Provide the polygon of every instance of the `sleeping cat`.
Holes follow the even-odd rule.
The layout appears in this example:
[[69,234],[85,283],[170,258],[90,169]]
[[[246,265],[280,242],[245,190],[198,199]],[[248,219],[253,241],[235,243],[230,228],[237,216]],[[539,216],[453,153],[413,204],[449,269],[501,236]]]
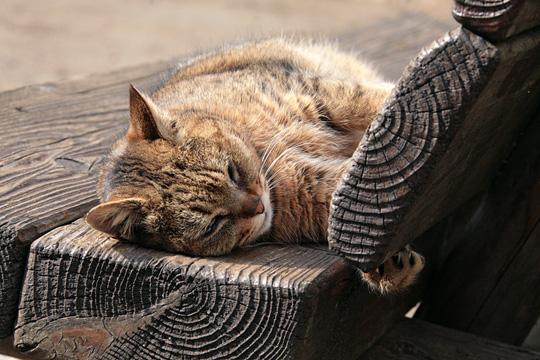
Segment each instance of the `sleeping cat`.
[[[102,203],[88,212],[86,220],[94,228],[118,238],[171,252],[205,256],[226,254],[235,248],[265,240],[283,243],[326,240],[330,200],[340,178],[350,165],[350,159],[362,136],[392,90],[392,84],[382,81],[371,68],[351,55],[340,52],[330,46],[274,39],[228,49],[199,58],[182,67],[152,95],[144,94],[134,87],[130,87],[130,126],[125,136],[114,145],[108,161],[101,171],[98,190]],[[411,284],[423,266],[423,257],[406,248],[388,260],[375,271],[362,275],[372,287],[382,292],[397,291]]]

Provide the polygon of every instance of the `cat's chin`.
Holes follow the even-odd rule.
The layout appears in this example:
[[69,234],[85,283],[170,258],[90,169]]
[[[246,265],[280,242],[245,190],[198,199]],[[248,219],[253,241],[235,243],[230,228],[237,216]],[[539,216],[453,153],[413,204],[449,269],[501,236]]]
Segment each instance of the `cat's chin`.
[[272,215],[266,212],[265,213],[260,215],[262,217],[262,221],[261,221],[258,229],[255,233],[254,238],[253,236],[253,241],[255,241],[269,231],[271,226],[271,219],[270,221],[271,216]]
[[272,205],[270,199],[270,195],[269,191],[264,191],[261,197],[261,200],[263,204],[265,209],[264,213],[258,215],[256,219],[255,218],[257,228],[250,242],[254,242],[262,236],[269,232],[272,224],[273,214],[273,210]]

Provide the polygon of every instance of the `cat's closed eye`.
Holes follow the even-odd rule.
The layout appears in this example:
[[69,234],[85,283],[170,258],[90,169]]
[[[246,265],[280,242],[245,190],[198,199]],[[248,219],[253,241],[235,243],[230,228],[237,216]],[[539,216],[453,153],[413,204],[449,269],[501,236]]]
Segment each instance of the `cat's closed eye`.
[[207,226],[203,235],[204,237],[208,237],[214,233],[225,218],[223,215],[216,215],[210,222]]
[[229,160],[227,168],[228,175],[230,179],[235,185],[239,186],[240,184],[240,176],[236,166],[232,160]]

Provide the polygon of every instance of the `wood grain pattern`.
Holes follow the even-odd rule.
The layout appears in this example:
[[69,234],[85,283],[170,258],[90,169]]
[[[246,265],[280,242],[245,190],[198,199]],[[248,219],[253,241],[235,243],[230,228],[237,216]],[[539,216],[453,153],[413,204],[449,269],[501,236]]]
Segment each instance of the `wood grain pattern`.
[[484,186],[509,150],[512,141],[525,120],[529,119],[537,106],[540,87],[540,34],[536,32],[512,39],[497,47],[464,29],[459,29],[450,33],[421,54],[406,71],[382,112],[368,130],[354,155],[355,162],[336,191],[332,202],[329,236],[330,246],[353,261],[365,271],[372,270],[389,256],[461,205]]
[[499,41],[517,34],[534,28],[540,26],[540,3],[536,0],[455,0],[455,5],[453,11],[453,15],[456,20],[472,31],[492,41]]
[[417,300],[416,293],[407,293],[397,297],[380,297],[367,291],[355,270],[340,257],[326,251],[295,246],[261,246],[220,258],[193,258],[145,249],[108,238],[79,221],[73,224],[56,229],[34,242],[31,249],[15,335],[16,346],[41,358],[94,359],[221,359],[352,359],[364,350]]
[[0,127],[5,130],[0,133],[0,251],[2,262],[0,269],[0,337],[5,337],[12,332],[20,285],[29,244],[40,235],[53,228],[79,218],[91,207],[97,203],[95,188],[96,171],[102,158],[112,143],[126,129],[127,111],[127,81],[134,81],[141,86],[149,86],[158,82],[161,77],[155,73],[166,69],[166,65],[162,63],[56,85],[48,84],[27,87],[0,94]]
[[461,360],[465,359],[484,360],[540,360],[540,353],[485,339],[418,320],[403,320],[394,327],[389,333],[384,336],[367,352],[359,360]]
[[507,163],[500,171],[493,184],[472,203],[467,205],[462,211],[471,215],[460,222],[455,222],[452,230],[459,239],[456,246],[436,276],[437,281],[433,283],[417,314],[422,318],[436,323],[516,345],[521,344],[540,315],[540,301],[537,290],[540,286],[540,193],[540,116],[536,116],[520,137]]
[[[0,256],[2,263],[0,270],[0,337],[8,336],[12,332],[20,286],[29,243],[48,231],[82,216],[97,202],[94,188],[96,171],[99,167],[100,160],[116,137],[123,132],[127,124],[127,84],[133,82],[143,89],[158,84],[164,75],[158,73],[168,67],[167,63],[157,63],[57,84],[45,84],[26,87],[0,94],[0,128],[10,130],[0,133]],[[423,45],[448,28],[448,24],[443,24],[416,13],[387,19],[382,23],[356,29],[339,36],[341,46],[347,49],[361,49],[364,56],[376,62],[381,62],[380,69],[391,77],[397,76],[406,62]],[[403,31],[409,35],[403,38]]]

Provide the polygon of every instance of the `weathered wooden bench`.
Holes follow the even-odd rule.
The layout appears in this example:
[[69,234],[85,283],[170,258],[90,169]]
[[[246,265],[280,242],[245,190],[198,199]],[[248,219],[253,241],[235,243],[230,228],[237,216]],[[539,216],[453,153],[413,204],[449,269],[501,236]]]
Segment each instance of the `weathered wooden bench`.
[[[423,301],[415,317],[519,346],[540,314],[540,267],[540,116],[540,2],[533,0],[458,0],[453,14],[466,28],[456,29],[420,53],[404,72],[390,101],[370,128],[354,156],[356,162],[334,196],[329,241],[333,252],[320,247],[258,246],[218,258],[192,258],[125,245],[92,230],[79,219],[98,201],[94,192],[96,169],[113,140],[127,128],[127,82],[151,89],[170,65],[162,63],[64,83],[35,86],[0,94],[2,128],[0,170],[0,336],[13,334],[16,347],[39,358],[120,359],[174,358],[411,359],[425,358],[540,359],[538,354],[416,320],[398,322],[415,303]],[[366,57],[381,58],[384,72],[397,75],[406,59],[443,30],[440,25],[411,18],[393,22],[373,38],[373,29],[359,29],[341,37],[342,46],[364,49]],[[371,293],[359,280],[356,267],[369,271],[405,244],[413,242],[429,261],[419,284],[406,293],[383,297]]]

